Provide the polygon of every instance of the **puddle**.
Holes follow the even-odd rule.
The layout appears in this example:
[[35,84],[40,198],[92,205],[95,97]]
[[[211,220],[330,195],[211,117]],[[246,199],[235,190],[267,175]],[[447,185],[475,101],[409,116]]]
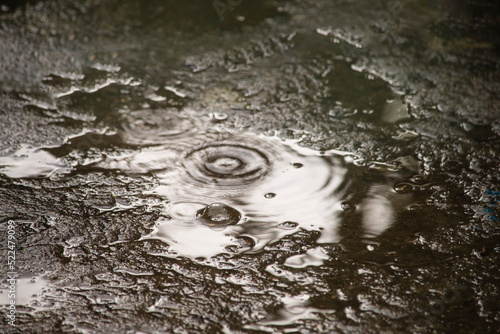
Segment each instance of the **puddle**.
[[273,327],[285,327],[282,333],[294,333],[298,332],[298,328],[294,328],[294,324],[299,320],[304,320],[317,318],[319,314],[323,313],[324,314],[333,313],[333,310],[322,310],[308,306],[309,295],[303,294],[304,295],[292,296],[285,296],[281,298],[281,302],[283,305],[277,312],[273,319],[265,320],[260,322],[256,325],[247,325],[246,328],[266,332],[274,332]]
[[13,155],[0,157],[0,173],[12,178],[27,178],[48,177],[58,169],[62,168],[63,166],[59,164],[59,160],[51,154],[42,149],[36,148],[21,147],[20,149],[16,151]]
[[[11,301],[15,300],[16,306],[21,306],[34,307],[36,308],[42,304],[42,297],[48,286],[48,283],[43,277],[34,277],[23,277],[15,279],[15,289],[11,289],[9,283],[5,281],[3,281],[0,287],[0,307],[10,305]],[[12,294],[15,298],[10,298]]]
[[[341,214],[345,209],[341,203],[347,198],[352,181],[348,175],[349,169],[356,169],[349,154],[342,156],[332,152],[321,152],[301,147],[294,142],[248,133],[211,133],[178,139],[175,147],[158,147],[129,156],[108,158],[95,166],[101,169],[119,169],[124,173],[155,173],[160,185],[146,194],[161,196],[165,201],[164,218],[157,221],[153,232],[142,240],[155,239],[161,240],[169,245],[169,256],[178,255],[193,258],[214,256],[223,253],[233,254],[258,252],[268,245],[300,230],[316,231],[319,235],[317,243],[334,243],[340,240],[338,229]],[[366,234],[372,237],[382,234],[393,222],[397,211],[405,208],[411,201],[411,195],[398,193],[393,189],[394,185],[373,184],[360,203],[351,203],[364,214],[363,225]],[[228,217],[209,218],[219,220],[209,222],[203,217],[210,215],[210,210],[228,212],[237,217],[230,223]],[[240,246],[244,238],[249,239],[250,246]],[[214,142],[206,142],[207,138],[213,138]],[[181,146],[183,150],[179,152],[177,145]]]
[[[440,1],[403,0],[395,2],[353,1],[322,2],[221,0],[187,4],[172,1],[126,2],[107,0],[80,2],[39,0],[3,3],[0,7],[0,150],[0,230],[16,248],[16,271],[31,274],[19,278],[16,329],[0,324],[0,331],[86,333],[280,333],[489,332],[499,327],[499,178],[498,37],[499,5],[493,1]],[[0,305],[6,308],[8,289],[2,281]]]

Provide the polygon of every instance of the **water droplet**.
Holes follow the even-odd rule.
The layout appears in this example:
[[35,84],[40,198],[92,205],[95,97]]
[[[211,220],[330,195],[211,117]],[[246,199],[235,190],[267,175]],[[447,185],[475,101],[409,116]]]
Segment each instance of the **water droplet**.
[[185,157],[184,164],[187,173],[196,181],[205,184],[211,184],[215,183],[220,186],[242,186],[262,178],[270,171],[271,163],[265,154],[257,149],[236,144],[214,143],[213,144],[199,148],[191,152]]
[[356,209],[354,208],[356,208],[354,204],[353,204],[348,201],[345,201],[341,203],[341,209],[345,211],[351,211]]
[[298,169],[303,167],[303,164],[301,163],[292,163],[292,165],[293,167]]
[[279,224],[278,227],[282,228],[283,229],[288,230],[295,229],[299,224],[295,222],[287,221],[284,222]]
[[413,188],[410,184],[404,183],[399,183],[394,186],[394,190],[398,193],[404,194],[406,193],[410,193],[413,189]]
[[418,174],[416,175],[411,178],[412,182],[417,183],[423,183],[425,181],[425,177],[422,175]]
[[217,174],[222,175],[230,174],[231,172],[236,171],[241,167],[243,163],[240,159],[233,157],[215,157],[206,162],[206,166],[209,171]]
[[273,198],[277,196],[276,195],[275,193],[267,193],[264,195],[266,197],[264,198],[271,199]]
[[240,212],[233,208],[224,204],[220,203],[214,203],[204,208],[197,211],[196,215],[196,219],[206,225],[213,227],[224,227],[230,225],[234,225],[238,223],[241,218]]
[[228,115],[222,112],[215,112],[211,114],[213,121],[217,122],[221,122],[226,120],[228,117]]
[[227,246],[223,249],[226,251],[230,253],[238,253],[239,248],[235,245],[229,245],[231,246]]
[[255,241],[251,237],[245,236],[240,236],[236,238],[236,242],[238,243],[238,247],[241,248],[252,248],[256,245]]

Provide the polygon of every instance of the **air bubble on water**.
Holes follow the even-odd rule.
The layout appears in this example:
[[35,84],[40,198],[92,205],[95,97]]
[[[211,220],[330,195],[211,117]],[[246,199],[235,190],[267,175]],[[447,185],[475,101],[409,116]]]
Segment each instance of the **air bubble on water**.
[[237,242],[239,248],[251,248],[255,247],[256,243],[256,242],[252,237],[246,236],[240,236],[236,238],[236,242]]
[[220,112],[214,112],[211,114],[211,118],[216,122],[221,122],[226,120],[227,118],[228,120],[228,115],[226,113]]
[[239,211],[231,207],[221,203],[214,203],[204,208],[197,211],[196,216],[196,220],[206,225],[213,227],[224,227],[230,225],[234,225],[238,223],[241,219],[241,215]]
[[345,211],[350,211],[355,210],[356,206],[350,202],[349,201],[345,201],[341,203],[341,209]]
[[272,198],[276,197],[276,194],[274,193],[267,193],[263,196],[268,199],[272,199]]
[[285,222],[279,224],[278,227],[287,230],[291,230],[297,228],[298,225],[300,225],[296,222],[289,221],[285,221]]
[[409,193],[413,191],[413,186],[407,183],[399,183],[394,186],[394,190],[398,193],[405,194]]

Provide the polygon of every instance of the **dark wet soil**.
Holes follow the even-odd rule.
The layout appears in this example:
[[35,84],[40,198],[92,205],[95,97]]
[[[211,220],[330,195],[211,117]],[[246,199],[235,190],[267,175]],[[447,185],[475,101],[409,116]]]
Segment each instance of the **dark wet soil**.
[[1,243],[0,330],[4,333],[497,333],[500,326],[500,112],[499,108],[500,6],[496,1],[401,0],[397,1],[256,1],[234,0],[177,2],[165,0],[145,1],[88,0],[31,1],[0,1],[0,217]]

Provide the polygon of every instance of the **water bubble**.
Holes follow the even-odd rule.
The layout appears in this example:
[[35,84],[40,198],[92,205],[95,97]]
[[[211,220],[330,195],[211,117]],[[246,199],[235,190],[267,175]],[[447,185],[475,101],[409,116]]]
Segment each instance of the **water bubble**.
[[292,163],[292,165],[293,167],[298,169],[303,167],[303,164],[301,163]]
[[272,198],[276,197],[276,194],[274,193],[267,193],[263,196],[268,199],[272,199]]
[[348,201],[345,201],[341,203],[341,209],[345,211],[348,211],[355,210],[355,205]]
[[405,194],[409,193],[413,191],[413,186],[409,184],[405,183],[399,183],[394,186],[394,190],[398,193]]
[[245,236],[240,236],[236,238],[236,242],[237,242],[239,248],[253,248],[256,244],[256,242],[251,237]]
[[288,230],[295,229],[299,224],[296,222],[289,221],[285,221],[285,222],[279,224],[278,227],[283,229]]
[[211,114],[211,116],[214,122],[222,122],[228,119],[228,115],[226,113],[220,112],[215,112]]
[[196,216],[196,220],[202,222],[202,223],[211,227],[224,227],[230,225],[234,225],[238,223],[241,219],[241,215],[239,211],[231,207],[221,203],[214,203],[204,208],[197,211]]
[[270,171],[271,165],[269,160],[263,152],[257,149],[238,144],[222,143],[213,143],[213,144],[196,149],[188,154],[185,158],[183,163],[186,171],[194,181],[204,184],[216,184],[220,186],[242,186],[258,180],[262,178]]

